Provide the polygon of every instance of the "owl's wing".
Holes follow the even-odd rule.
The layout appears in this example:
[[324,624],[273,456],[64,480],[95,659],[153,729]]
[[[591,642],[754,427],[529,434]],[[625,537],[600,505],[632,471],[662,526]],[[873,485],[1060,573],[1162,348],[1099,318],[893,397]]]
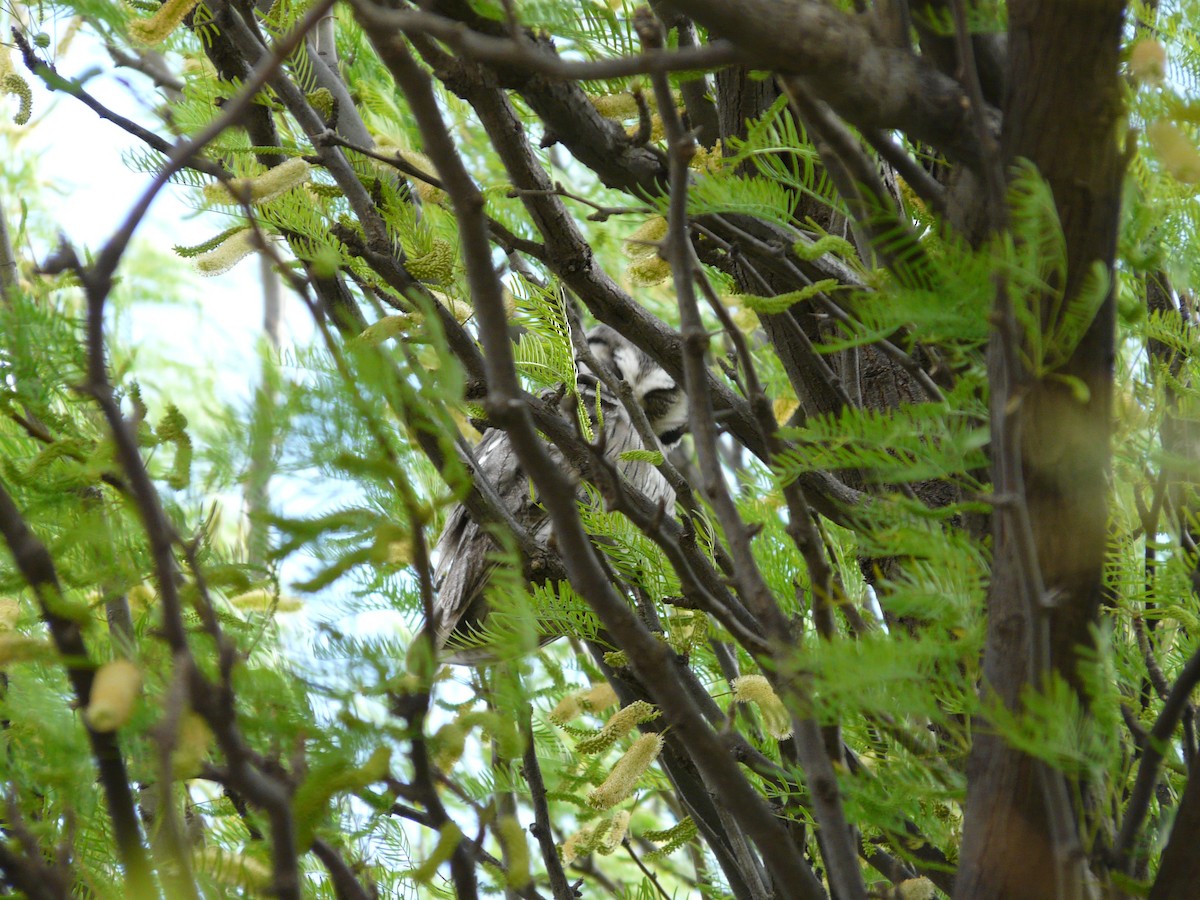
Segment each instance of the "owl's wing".
[[[483,596],[495,564],[490,558],[497,546],[490,533],[473,520],[461,503],[450,512],[436,546],[434,625],[438,651],[452,644],[446,661],[462,664],[477,664],[489,661],[487,650],[470,647],[472,633],[480,630],[488,610]],[[540,547],[548,544],[551,530],[549,516],[532,492],[529,479],[521,468],[508,435],[500,429],[488,429],[475,449],[477,478],[485,478],[507,510]],[[606,454],[633,488],[671,508],[675,494],[657,469],[645,461],[621,459],[625,452],[644,448],[622,403],[602,392],[600,400]],[[596,425],[596,387],[581,385],[582,402]],[[566,465],[558,448],[551,445],[548,449],[554,466]],[[564,406],[564,412],[573,416],[575,411]],[[565,399],[564,404],[576,402],[572,399]]]
[[670,485],[654,465],[644,460],[622,458],[627,453],[646,449],[621,401],[606,395],[602,397],[602,407],[605,455],[614,465],[632,489],[643,494],[656,503],[661,502],[670,514],[674,506],[675,494]]
[[[479,630],[486,612],[484,592],[495,564],[491,557],[498,547],[489,532],[472,519],[465,506],[458,504],[450,512],[435,548],[434,584],[437,592],[434,605],[434,624],[436,644],[439,651],[450,641],[469,643],[471,634]],[[539,544],[548,538],[548,515],[531,498],[528,480],[521,468],[507,433],[498,429],[488,429],[474,449],[478,477],[486,480],[505,507]],[[454,651],[447,661],[462,663],[481,661],[487,656],[472,655],[469,646]]]

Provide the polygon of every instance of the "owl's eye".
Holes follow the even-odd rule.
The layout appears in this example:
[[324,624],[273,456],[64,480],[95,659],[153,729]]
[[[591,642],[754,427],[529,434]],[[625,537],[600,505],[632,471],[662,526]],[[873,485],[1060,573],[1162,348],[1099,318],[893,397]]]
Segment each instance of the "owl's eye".
[[657,435],[663,445],[667,450],[672,449],[675,444],[679,442],[687,431],[687,426],[681,426]]
[[678,400],[680,393],[679,387],[659,388],[648,391],[642,398],[642,406],[646,410],[647,416],[652,422],[668,413]]

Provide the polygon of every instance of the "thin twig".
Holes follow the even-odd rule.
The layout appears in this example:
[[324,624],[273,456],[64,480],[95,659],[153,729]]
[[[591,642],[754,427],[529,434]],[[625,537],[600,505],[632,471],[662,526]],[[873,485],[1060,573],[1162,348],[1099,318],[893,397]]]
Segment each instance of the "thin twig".
[[[11,552],[17,568],[38,599],[42,614],[58,652],[62,658],[78,704],[84,708],[90,699],[94,670],[78,623],[58,613],[61,587],[53,560],[44,544],[31,531],[4,485],[0,482],[0,531]],[[108,805],[119,857],[125,871],[127,887],[132,896],[152,897],[157,895],[142,839],[125,761],[115,731],[97,732],[88,726],[87,735]]]
[[530,711],[527,709],[520,722],[522,737],[525,745],[522,765],[524,777],[530,792],[530,801],[534,811],[534,823],[530,828],[538,843],[549,880],[551,892],[555,900],[574,900],[574,895],[563,868],[554,839],[544,783],[535,745]]
[[[1117,866],[1130,875],[1133,866],[1132,847],[1152,799],[1159,766],[1164,758],[1164,748],[1168,747],[1171,736],[1188,705],[1188,700],[1192,691],[1200,681],[1200,648],[1193,653],[1175,681],[1143,747],[1143,755],[1121,826],[1113,848],[1113,856]],[[1198,777],[1194,771],[1191,777]]]
[[464,56],[477,61],[516,67],[557,79],[570,80],[612,79],[636,75],[712,69],[738,64],[744,60],[744,55],[729,42],[717,41],[705,45],[588,62],[566,60],[528,40],[494,37],[474,31],[461,22],[431,13],[412,9],[389,10],[358,0],[353,1],[358,16],[374,25],[409,33],[426,34],[453,48]]

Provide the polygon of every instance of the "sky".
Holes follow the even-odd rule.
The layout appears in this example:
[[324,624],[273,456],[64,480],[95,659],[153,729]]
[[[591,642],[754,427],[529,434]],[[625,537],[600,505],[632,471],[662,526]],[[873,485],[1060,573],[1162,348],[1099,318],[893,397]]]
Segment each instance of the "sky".
[[[175,402],[194,423],[203,421],[206,396],[238,409],[249,408],[260,377],[259,349],[262,339],[263,296],[259,258],[250,255],[226,274],[202,278],[190,262],[172,252],[173,245],[197,245],[230,227],[229,217],[196,211],[188,200],[192,189],[169,185],[160,192],[133,239],[155,249],[151,266],[142,266],[142,277],[134,278],[126,266],[117,272],[132,295],[132,304],[117,315],[116,304],[110,304],[109,330],[133,353],[133,372],[150,404],[152,419],[161,413],[154,398]],[[150,176],[130,170],[122,155],[140,146],[137,139],[66,94],[49,92],[25,72],[14,50],[11,60],[33,86],[33,118],[26,128],[13,125],[17,99],[0,94],[0,206],[15,237],[21,198],[7,195],[2,168],[13,152],[34,159],[44,189],[31,199],[67,238],[81,258],[96,253],[119,227],[150,182]],[[108,108],[153,130],[157,124],[151,105],[161,99],[143,74],[117,68],[96,40],[81,33],[72,43],[68,55],[55,61],[61,76],[86,79],[86,89]],[[272,502],[290,515],[310,514],[316,506],[346,499],[332,495],[340,486],[283,476],[272,481]],[[292,348],[307,346],[314,336],[309,313],[296,297],[285,290],[283,296],[282,359],[288,359]],[[284,585],[312,574],[312,560],[292,557],[283,568]],[[234,529],[240,516],[242,497],[234,493],[224,497],[223,524]],[[52,247],[33,246],[32,257],[42,259]],[[7,34],[7,24],[0,14],[0,35]],[[28,246],[18,248],[18,256],[31,254]]]
[[[250,398],[258,366],[247,366],[262,331],[262,295],[257,258],[250,257],[224,275],[202,279],[188,262],[173,255],[172,245],[197,245],[229,227],[228,218],[195,211],[187,202],[187,189],[169,185],[158,196],[134,238],[160,249],[173,275],[185,279],[185,306],[165,305],[152,295],[120,322],[123,338],[131,344],[186,366],[212,369],[222,399]],[[0,127],[22,152],[35,156],[39,174],[57,189],[43,192],[38,201],[78,251],[97,251],[120,225],[149,182],[149,176],[130,170],[121,157],[141,143],[116,125],[103,120],[77,100],[61,93],[52,94],[30,77],[34,93],[31,127],[19,130],[10,122],[17,106],[13,97],[0,96]],[[147,78],[129,69],[116,69],[104,49],[84,33],[73,39],[67,56],[56,61],[60,74],[72,79],[95,73],[85,81],[87,90],[112,110],[154,130],[156,124],[150,104],[159,101]],[[285,298],[284,344],[306,343],[311,335],[306,312],[294,298]],[[8,215],[15,215],[17,197],[0,197]],[[24,70],[14,52],[13,65]]]

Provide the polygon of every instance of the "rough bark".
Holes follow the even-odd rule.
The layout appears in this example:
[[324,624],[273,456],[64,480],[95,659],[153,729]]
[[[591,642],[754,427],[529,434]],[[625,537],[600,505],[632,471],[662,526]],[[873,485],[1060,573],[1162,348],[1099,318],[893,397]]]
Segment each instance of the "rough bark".
[[[1031,611],[1021,585],[1030,575],[1020,561],[1021,532],[996,515],[994,572],[989,594],[984,673],[991,699],[1017,708],[1021,691],[1034,682],[1031,660],[1039,653],[1075,687],[1078,648],[1087,644],[1099,609],[1104,554],[1114,338],[1114,304],[1112,291],[1066,363],[1051,377],[1035,382],[1020,372],[1011,396],[993,399],[993,423],[1009,409],[1019,440],[1021,483],[1044,594]],[[1064,232],[1068,256],[1067,297],[1075,293],[1096,261],[1111,272],[1115,251],[1123,159],[1118,148],[1116,127],[1121,111],[1117,61],[1124,7],[1120,1],[1057,3],[1023,0],[1009,4],[1009,95],[1004,112],[1003,157],[1008,164],[1023,157],[1032,161],[1052,188]],[[970,762],[964,841],[955,896],[963,898],[1046,898],[1079,895],[1084,879],[1082,859],[1055,859],[1065,837],[1052,829],[1052,812],[1076,821],[1079,810],[1054,810],[1038,766],[979,721]],[[997,391],[1002,353],[995,347],[988,365]],[[1063,383],[1062,375],[1077,379],[1087,388],[1084,402]],[[1013,303],[1028,303],[1031,298],[1012,297]]]

